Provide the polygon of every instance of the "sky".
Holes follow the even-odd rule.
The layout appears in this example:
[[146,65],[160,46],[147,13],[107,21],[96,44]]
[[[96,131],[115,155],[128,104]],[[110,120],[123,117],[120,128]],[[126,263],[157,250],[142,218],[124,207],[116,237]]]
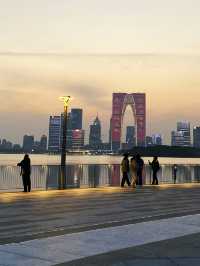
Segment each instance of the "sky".
[[[103,139],[107,141],[109,121],[111,114],[112,92],[145,92],[147,96],[147,134],[158,133],[164,134],[165,143],[170,143],[170,131],[176,128],[176,120],[189,120],[193,125],[200,124],[199,108],[200,104],[200,18],[199,14],[200,6],[200,0],[137,0],[100,0],[0,0],[0,103],[0,138],[7,138],[14,142],[21,143],[23,134],[34,134],[38,139],[42,133],[48,133],[48,121],[49,115],[59,114],[62,110],[62,103],[57,99],[61,95],[69,94],[74,98],[71,102],[71,107],[80,107],[84,109],[84,127],[88,132],[88,126],[93,120],[97,112],[102,122]],[[126,124],[133,118],[127,117]]]

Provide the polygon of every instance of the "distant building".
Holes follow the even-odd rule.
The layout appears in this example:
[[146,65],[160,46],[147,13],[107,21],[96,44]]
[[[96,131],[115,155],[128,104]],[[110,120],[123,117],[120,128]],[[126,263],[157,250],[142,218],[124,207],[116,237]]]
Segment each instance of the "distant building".
[[47,148],[47,136],[46,135],[42,135],[40,141],[40,151],[42,152],[46,152]]
[[153,145],[152,137],[150,136],[146,136],[146,141],[145,139],[146,145],[146,147],[149,147]]
[[110,119],[109,132],[109,138],[110,148],[112,145],[112,133],[111,135],[112,131],[112,118]]
[[32,151],[34,147],[34,136],[32,135],[24,135],[23,140],[23,151],[28,153],[32,152]]
[[92,125],[90,125],[89,141],[89,145],[91,149],[99,149],[101,142],[101,123],[98,117],[99,116],[97,116],[94,121]]
[[172,131],[171,134],[171,145],[174,146],[185,146],[184,143],[184,133],[180,131],[181,132],[176,131]]
[[177,125],[177,131],[172,131],[171,136],[171,142],[172,146],[178,146],[187,147],[191,146],[191,138],[190,127],[190,123],[188,122],[178,122]]
[[135,131],[135,126],[127,126],[126,131],[126,140],[127,148],[130,149],[135,146],[136,146],[136,142]]
[[[82,117],[83,113],[82,109],[75,108],[71,108],[71,112],[68,113],[67,118],[67,122],[66,143],[66,149],[78,149],[83,147],[84,145],[84,130],[82,130]],[[62,145],[63,137],[63,131],[62,133],[63,125],[63,121],[64,115],[63,113],[59,116],[50,116],[49,123],[49,132],[48,149],[49,151],[56,152],[60,151]]]
[[32,151],[37,153],[38,151],[38,153],[41,152],[40,147],[40,141],[34,141],[34,143]]
[[[73,131],[76,130],[82,130],[82,119],[83,113],[82,109],[74,108],[73,109],[72,107],[71,112],[68,113],[67,120],[67,131],[66,148],[69,149],[73,149],[74,145],[73,144]],[[62,129],[63,117],[63,113],[61,116],[61,127],[60,142],[62,145]]]
[[71,111],[71,129],[73,130],[78,129],[82,129],[82,124],[83,110],[78,108],[72,108]]
[[8,141],[5,139],[3,139],[1,143],[0,147],[2,151],[11,151],[13,147],[13,146],[12,142]]
[[49,123],[49,133],[48,146],[48,150],[51,152],[58,152],[60,150],[60,146],[61,126],[61,116],[50,116]]
[[179,132],[183,132],[184,138],[184,146],[191,146],[191,136],[190,127],[190,123],[188,122],[178,122],[177,125],[177,131]]
[[16,152],[20,152],[21,150],[21,146],[18,144],[14,144],[13,147],[13,151]]
[[162,135],[160,134],[155,134],[153,135],[152,136],[152,144],[158,146],[163,144]]
[[193,146],[196,148],[200,148],[200,127],[198,126],[199,127],[194,127],[193,130]]
[[84,130],[80,129],[74,129],[76,130],[72,130],[72,149],[77,150],[78,148],[78,150],[83,148],[84,146],[84,137],[85,133]]

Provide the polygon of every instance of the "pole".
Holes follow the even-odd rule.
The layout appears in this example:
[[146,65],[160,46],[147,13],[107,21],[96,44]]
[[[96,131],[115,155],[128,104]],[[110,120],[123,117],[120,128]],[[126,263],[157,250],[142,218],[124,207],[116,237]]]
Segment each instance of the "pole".
[[61,156],[61,173],[60,180],[59,189],[65,189],[66,187],[66,147],[67,129],[67,105],[64,105],[63,125],[62,128],[62,139]]

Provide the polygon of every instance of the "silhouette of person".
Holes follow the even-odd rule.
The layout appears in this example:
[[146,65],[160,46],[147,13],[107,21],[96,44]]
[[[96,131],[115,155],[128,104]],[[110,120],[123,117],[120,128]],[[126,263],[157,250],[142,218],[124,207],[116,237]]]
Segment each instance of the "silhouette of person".
[[134,187],[136,187],[137,181],[137,165],[136,158],[134,155],[131,159],[130,167],[131,173],[131,185]]
[[129,180],[128,175],[130,169],[129,168],[129,163],[128,154],[124,154],[124,157],[121,163],[121,168],[123,176],[122,179],[121,184],[121,188],[122,186],[123,188],[126,181],[129,187],[131,185]]
[[160,167],[158,159],[158,157],[156,156],[154,157],[152,162],[149,161],[149,165],[151,166],[153,173],[153,178],[152,185],[156,184],[157,186],[158,184],[157,172],[159,171]]
[[138,185],[143,185],[143,180],[142,175],[143,177],[143,172],[144,162],[139,153],[138,155],[137,153],[136,157],[137,173],[137,179]]
[[174,164],[173,167],[173,172],[174,184],[176,184],[176,181],[178,168],[176,164]]
[[20,167],[21,167],[21,172],[20,174],[22,177],[23,184],[24,188],[24,192],[30,192],[31,190],[31,177],[30,179],[31,171],[31,162],[28,154],[25,154],[24,158],[21,162],[16,165]]

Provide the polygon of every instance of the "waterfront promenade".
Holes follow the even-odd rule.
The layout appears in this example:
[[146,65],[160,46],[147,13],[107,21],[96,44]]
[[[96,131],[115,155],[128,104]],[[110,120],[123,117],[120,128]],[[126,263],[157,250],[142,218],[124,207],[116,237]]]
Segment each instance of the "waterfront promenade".
[[123,189],[119,188],[77,189],[62,191],[37,191],[29,193],[0,193],[0,265],[75,265],[114,265],[118,266],[127,265],[200,265],[200,257],[199,253],[200,243],[200,184],[188,184],[186,185],[162,185],[157,187],[147,186],[135,190],[127,188]]

